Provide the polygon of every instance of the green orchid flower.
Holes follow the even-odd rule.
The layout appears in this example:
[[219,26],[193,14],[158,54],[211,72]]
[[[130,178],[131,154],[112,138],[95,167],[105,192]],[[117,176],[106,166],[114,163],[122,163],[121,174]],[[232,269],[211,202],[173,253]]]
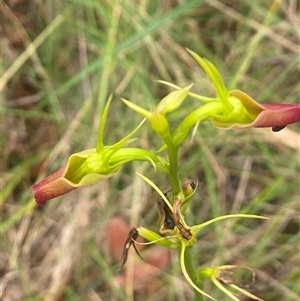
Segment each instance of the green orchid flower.
[[170,137],[169,124],[166,115],[171,112],[179,108],[183,102],[186,98],[190,89],[191,89],[192,85],[186,87],[170,93],[162,99],[156,107],[150,112],[135,104],[123,98],[122,97],[122,101],[128,106],[147,119],[150,124],[153,130],[161,137],[165,140],[168,140]]
[[108,111],[112,97],[107,103],[103,113],[99,128],[98,137],[97,148],[90,149],[77,153],[71,155],[66,166],[61,168],[38,183],[31,187],[35,192],[34,197],[38,205],[44,205],[48,200],[67,193],[77,188],[95,184],[106,178],[108,178],[118,173],[122,165],[130,161],[147,161],[157,169],[166,173],[169,173],[167,161],[153,153],[143,149],[137,148],[125,148],[124,146],[130,142],[132,137],[142,125],[144,121],[142,121],[138,127],[125,137],[113,145],[108,146],[104,146],[102,139]]

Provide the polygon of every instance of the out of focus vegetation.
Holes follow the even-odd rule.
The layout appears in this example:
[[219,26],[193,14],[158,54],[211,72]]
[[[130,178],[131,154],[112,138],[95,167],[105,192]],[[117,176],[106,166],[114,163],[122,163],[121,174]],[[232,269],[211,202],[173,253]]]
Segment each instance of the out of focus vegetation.
[[[120,95],[149,109],[171,90],[154,81],[160,79],[172,82],[182,87],[193,82],[193,91],[212,97],[215,92],[210,82],[183,47],[187,47],[212,61],[219,69],[228,88],[240,88],[261,103],[299,103],[299,4],[296,0],[282,1],[259,0],[157,1],[59,0],[51,1],[7,0],[1,2],[1,56],[2,61],[1,86],[1,188],[0,299],[4,301],[45,301],[172,300],[192,300],[193,293],[181,274],[176,251],[168,257],[157,257],[151,264],[144,265],[150,276],[145,281],[132,273],[135,262],[141,260],[134,255],[123,270],[119,269],[119,254],[127,235],[123,221],[130,225],[143,225],[155,230],[159,228],[155,193],[134,172],[144,173],[162,189],[168,187],[166,176],[158,174],[146,163],[125,165],[118,175],[97,185],[81,189],[51,201],[44,207],[38,207],[32,199],[31,185],[65,164],[71,153],[94,147],[99,119],[108,95],[113,91],[114,97],[106,130],[105,144],[113,143],[131,131],[142,119],[120,101]],[[192,201],[191,208],[185,216],[190,225],[224,214],[241,212],[268,216],[269,220],[241,220],[219,223],[204,232],[192,249],[195,265],[201,267],[225,264],[235,264],[255,268],[257,280],[253,293],[268,301],[297,300],[300,294],[299,281],[299,204],[300,194],[299,123],[276,134],[269,129],[253,129],[245,131],[221,131],[205,123],[199,128],[193,141],[187,141],[180,154],[182,178],[189,177],[202,183]],[[153,151],[161,146],[159,139],[151,135],[146,124],[139,132],[141,138],[136,143]],[[203,289],[219,300],[224,300],[224,295],[208,283]],[[186,100],[182,110],[190,111],[200,104],[194,100]],[[149,246],[141,253],[145,256],[161,250]],[[165,262],[163,266],[158,265],[163,258]]]

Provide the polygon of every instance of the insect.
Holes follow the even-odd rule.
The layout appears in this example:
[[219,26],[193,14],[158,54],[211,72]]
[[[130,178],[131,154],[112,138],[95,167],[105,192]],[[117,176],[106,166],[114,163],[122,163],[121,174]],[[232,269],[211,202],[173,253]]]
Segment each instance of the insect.
[[122,255],[122,261],[121,266],[123,267],[126,262],[128,257],[128,253],[131,246],[133,246],[138,256],[143,260],[143,259],[138,250],[135,244],[137,238],[139,234],[138,235],[137,227],[132,227],[129,232],[128,236],[125,242]]
[[[180,222],[180,210],[181,202],[176,202],[176,200],[175,199],[173,210],[174,208],[174,212],[171,210],[161,196],[159,196],[157,202],[158,209],[161,215],[161,223],[160,232],[163,233],[168,233],[170,229],[171,230],[172,230],[176,227],[177,227],[179,231],[184,238],[188,240],[192,238],[192,235],[189,229],[184,228],[184,227]],[[172,191],[169,187],[163,191],[164,196],[167,198],[168,193]]]
[[[157,200],[157,204],[158,208],[161,218],[160,233],[165,234],[165,233],[174,234],[173,229],[174,231],[175,226],[181,234],[186,240],[190,240],[192,237],[190,230],[184,227],[180,221],[181,213],[180,211],[182,203],[180,199],[175,199],[173,207],[173,210],[169,207],[162,197],[159,195]],[[135,244],[138,237],[138,227],[132,227],[129,232],[128,236],[125,242],[122,255],[122,261],[121,265],[123,267],[127,260],[130,247],[133,246],[138,256],[143,260],[143,259],[138,250]],[[189,180],[184,182],[185,187],[182,187],[186,190],[190,189],[195,191],[196,185],[193,181]],[[168,195],[172,189],[168,188],[163,191],[164,196],[168,199]]]
[[[174,221],[173,214],[172,210],[171,210],[161,196],[159,194],[157,201],[157,205],[159,212],[161,216],[161,225],[160,232],[165,232],[168,230],[172,230],[174,229],[176,225]],[[167,198],[167,194],[172,191],[170,190],[172,189],[168,188],[163,191],[164,196]]]
[[177,227],[181,234],[185,239],[190,240],[192,237],[192,235],[189,229],[186,229],[180,222],[180,210],[181,204],[182,206],[181,200],[177,199],[177,200],[175,199],[173,207],[174,212],[173,213],[174,221]]

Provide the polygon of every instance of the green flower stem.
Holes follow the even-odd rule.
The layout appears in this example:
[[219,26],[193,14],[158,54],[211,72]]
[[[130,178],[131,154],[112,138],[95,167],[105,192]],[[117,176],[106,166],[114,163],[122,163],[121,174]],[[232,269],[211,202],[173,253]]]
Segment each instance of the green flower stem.
[[178,173],[178,147],[174,145],[172,137],[170,135],[166,135],[168,136],[164,137],[164,142],[166,143],[169,160],[170,168],[169,180],[170,182],[173,195],[176,195],[182,190]]
[[201,295],[197,290],[194,290],[194,300],[197,301],[202,301],[203,299],[202,293]]
[[[179,252],[179,258],[180,264],[184,277],[193,288],[195,293],[195,301],[200,301],[204,300],[202,296],[205,296],[213,300],[217,300],[211,296],[203,291],[199,288],[199,282],[197,278],[197,274],[194,267],[192,263],[192,257],[189,248],[186,244],[182,243],[181,248]],[[197,284],[195,282],[196,280]]]
[[174,132],[173,135],[174,139],[174,143],[177,147],[178,146],[185,140],[189,133],[192,128],[198,123],[205,121],[214,117],[215,116],[224,112],[224,106],[222,102],[220,101],[214,101],[216,102],[207,103],[195,110],[187,116],[184,119]]
[[111,156],[111,157],[109,161],[110,166],[112,167],[116,165],[117,166],[118,166],[131,161],[147,161],[151,163],[154,167],[154,168],[159,170],[168,174],[169,172],[168,162],[163,158],[149,151],[143,149],[137,148],[122,148],[118,150]]
[[[192,262],[192,258],[190,250],[191,249],[187,246],[185,246],[184,255],[184,264],[186,271],[190,278],[190,279],[193,283],[197,283],[197,285],[199,284],[197,280],[197,273],[194,266]],[[199,292],[194,288],[194,300],[197,301],[202,301],[203,299],[203,297],[201,293]],[[181,260],[181,258],[180,254],[182,251],[181,249],[179,252],[179,260]]]

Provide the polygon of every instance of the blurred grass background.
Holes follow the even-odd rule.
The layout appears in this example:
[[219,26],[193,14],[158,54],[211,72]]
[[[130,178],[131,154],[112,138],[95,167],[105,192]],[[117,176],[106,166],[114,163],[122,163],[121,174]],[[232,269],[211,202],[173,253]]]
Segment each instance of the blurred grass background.
[[[103,301],[112,300],[192,300],[193,296],[180,271],[176,251],[172,252],[168,266],[159,273],[159,281],[155,286],[145,285],[137,291],[129,274],[131,260],[122,272],[116,267],[120,260],[113,257],[107,235],[107,223],[116,216],[121,217],[130,225],[142,225],[157,231],[159,227],[156,205],[156,194],[133,172],[138,171],[148,176],[162,189],[169,187],[165,175],[156,173],[146,164],[127,164],[118,175],[99,184],[81,189],[51,201],[44,207],[37,207],[32,198],[31,185],[65,164],[70,154],[95,146],[99,118],[109,94],[113,91],[114,97],[106,129],[105,145],[113,143],[131,131],[142,119],[120,102],[120,95],[149,109],[171,90],[154,81],[160,79],[172,82],[182,87],[193,82],[193,91],[208,96],[214,95],[214,89],[208,79],[183,48],[187,47],[212,61],[219,69],[228,88],[240,88],[259,102],[288,103],[299,103],[299,3],[295,0],[284,1],[242,0],[177,1],[173,0],[157,1],[58,0],[50,1],[7,0],[1,2],[2,19],[1,34],[1,196],[0,297],[2,301],[72,300]],[[180,152],[180,172],[182,178],[189,177],[202,183],[191,203],[191,207],[186,216],[187,223],[192,225],[223,214],[242,212],[267,216],[270,220],[240,220],[218,223],[203,232],[192,249],[195,266],[199,268],[227,264],[243,265],[256,269],[257,283],[252,292],[268,301],[285,300],[299,300],[300,252],[299,236],[300,158],[299,124],[293,125],[279,133],[272,133],[270,129],[253,129],[245,131],[220,131],[208,123],[201,125],[193,142],[187,140]],[[145,125],[139,132],[141,138],[135,143],[154,151],[162,144]],[[219,300],[227,300],[225,296],[210,284],[205,282],[204,290]],[[197,107],[197,101],[188,98],[180,111],[182,115]],[[121,285],[117,280],[121,273],[126,274],[125,285]]]

